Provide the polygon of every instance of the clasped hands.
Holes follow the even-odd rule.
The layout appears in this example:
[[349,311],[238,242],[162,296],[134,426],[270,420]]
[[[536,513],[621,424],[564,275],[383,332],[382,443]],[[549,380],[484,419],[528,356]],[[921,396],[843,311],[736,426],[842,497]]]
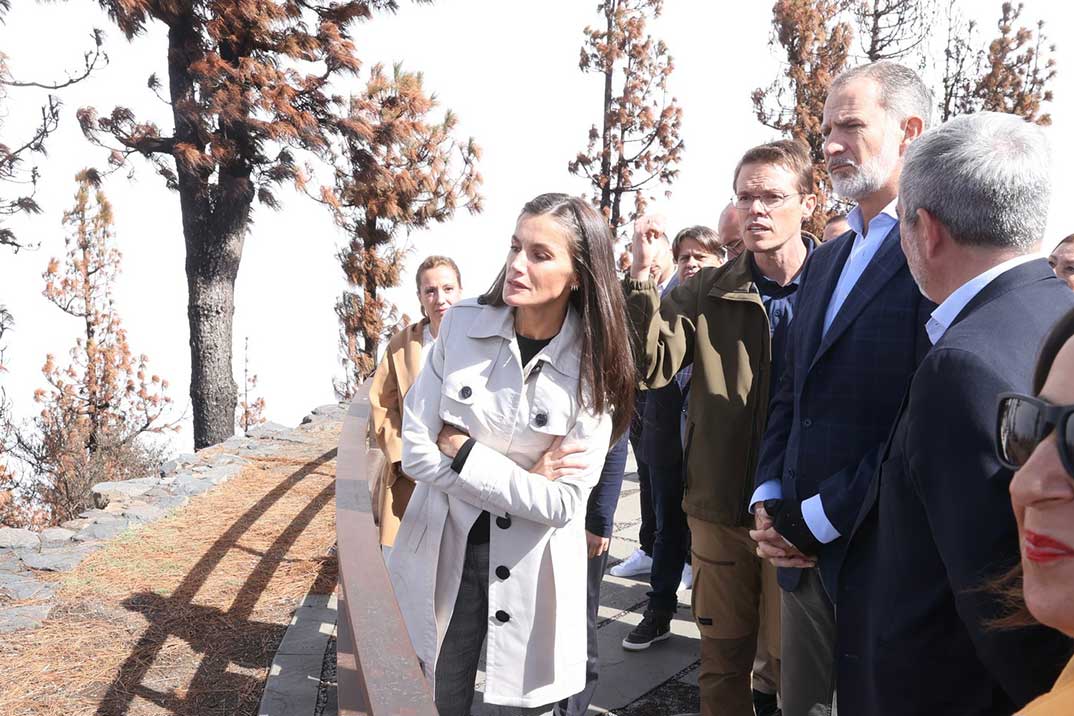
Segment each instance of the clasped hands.
[[749,535],[757,545],[756,553],[760,557],[769,561],[776,567],[797,568],[810,568],[816,566],[816,557],[806,555],[797,548],[776,531],[772,517],[766,511],[763,504],[758,503],[754,511],[756,529],[749,531]]

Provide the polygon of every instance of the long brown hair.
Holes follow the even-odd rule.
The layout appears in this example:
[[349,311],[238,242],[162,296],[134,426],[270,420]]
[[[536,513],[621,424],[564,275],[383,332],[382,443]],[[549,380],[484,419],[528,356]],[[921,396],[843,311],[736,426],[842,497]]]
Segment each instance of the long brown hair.
[[[595,413],[611,412],[613,417],[613,442],[628,429],[633,409],[636,380],[635,365],[625,323],[626,311],[624,295],[615,272],[613,236],[606,219],[585,200],[560,193],[547,193],[538,196],[525,204],[520,215],[549,215],[564,227],[570,236],[569,247],[573,267],[578,279],[579,290],[570,292],[569,304],[579,313],[582,327],[579,392],[579,401]],[[491,287],[479,300],[483,305],[504,306],[503,291],[506,278],[506,264]]]
[[[996,619],[990,621],[989,626],[996,628],[1014,628],[1039,624],[1026,607],[1023,592],[1023,571],[1020,559],[1013,568],[990,584],[990,589],[999,595],[1004,608],[1003,613]],[[1039,395],[1045,384],[1056,358],[1063,347],[1074,335],[1074,309],[1059,319],[1049,332],[1041,347],[1035,368],[1033,382],[1033,394]]]

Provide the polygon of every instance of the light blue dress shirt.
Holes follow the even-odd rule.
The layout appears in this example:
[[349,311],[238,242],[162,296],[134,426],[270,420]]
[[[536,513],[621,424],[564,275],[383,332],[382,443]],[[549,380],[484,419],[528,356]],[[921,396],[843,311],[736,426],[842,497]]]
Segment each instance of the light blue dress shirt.
[[[880,246],[898,221],[896,210],[897,199],[893,199],[879,214],[872,219],[866,229],[861,209],[857,205],[847,216],[848,223],[855,234],[854,241],[826,310],[822,335],[827,332],[845,301],[875,256]],[[818,541],[826,544],[842,536],[825,514],[819,493],[803,501],[801,508],[804,521]],[[751,512],[761,501],[783,497],[781,481],[772,479],[758,486],[750,500]]]
[[930,318],[926,324],[926,329],[930,342],[934,345],[940,340],[952,323],[975,296],[997,277],[1016,267],[1040,257],[1036,254],[1019,256],[997,265],[967,282],[958,288],[931,313]]

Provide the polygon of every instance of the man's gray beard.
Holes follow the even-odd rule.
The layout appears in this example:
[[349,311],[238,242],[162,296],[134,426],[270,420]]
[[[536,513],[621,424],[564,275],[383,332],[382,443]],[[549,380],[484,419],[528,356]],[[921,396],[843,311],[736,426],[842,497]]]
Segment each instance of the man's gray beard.
[[882,188],[897,167],[900,160],[897,146],[886,147],[883,153],[861,164],[854,167],[855,170],[851,176],[830,174],[832,188],[839,197],[846,200],[857,202]]

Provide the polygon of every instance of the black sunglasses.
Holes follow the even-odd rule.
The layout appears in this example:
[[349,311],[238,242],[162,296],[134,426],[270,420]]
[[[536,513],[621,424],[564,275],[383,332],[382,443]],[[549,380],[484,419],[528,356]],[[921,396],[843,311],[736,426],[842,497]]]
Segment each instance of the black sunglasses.
[[1074,480],[1074,424],[1070,419],[1074,411],[1074,405],[1056,406],[1038,398],[1016,393],[1004,393],[999,396],[995,444],[998,460],[1007,468],[1017,470],[1023,467],[1039,444],[1055,430],[1057,437],[1057,448],[1063,465],[1070,477]]

